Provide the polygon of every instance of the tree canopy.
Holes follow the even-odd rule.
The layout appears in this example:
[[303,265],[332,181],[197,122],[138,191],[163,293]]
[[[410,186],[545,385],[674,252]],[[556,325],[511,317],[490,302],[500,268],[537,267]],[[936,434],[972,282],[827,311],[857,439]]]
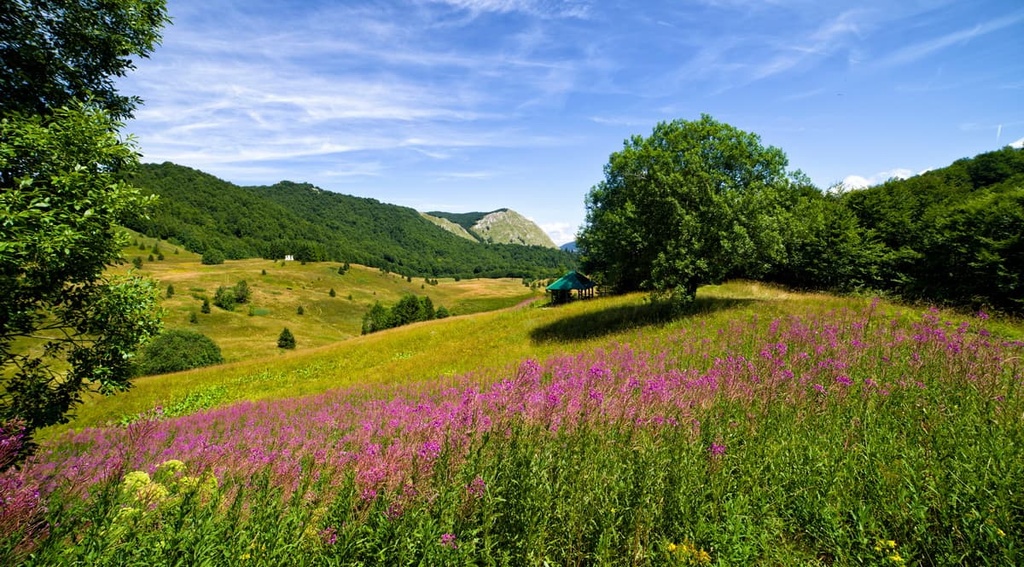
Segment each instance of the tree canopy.
[[5,0],[0,11],[0,100],[0,113],[48,114],[54,109],[89,100],[116,119],[128,118],[139,101],[137,97],[122,95],[116,90],[115,79],[135,67],[132,57],[147,57],[159,42],[161,28],[168,21],[164,0],[106,0],[102,2],[75,0]]
[[779,148],[762,146],[758,137],[703,115],[698,121],[659,122],[649,137],[635,136],[625,141],[623,150],[612,154],[604,170],[605,178],[588,193],[586,223],[577,238],[583,268],[607,288],[620,292],[641,290],[688,299],[693,297],[699,285],[717,282],[736,270],[762,273],[784,252],[781,232],[781,194],[791,186],[785,170],[788,159]]
[[139,345],[158,332],[157,291],[153,282],[132,275],[111,278],[103,273],[108,265],[121,261],[121,249],[128,241],[114,225],[142,216],[149,201],[122,179],[138,162],[134,147],[119,137],[120,118],[129,116],[137,100],[117,93],[113,79],[132,67],[132,56],[146,56],[157,42],[166,14],[163,0],[108,0],[100,3],[69,0],[17,0],[4,2],[0,15],[0,422],[22,423],[27,431],[66,420],[86,388],[109,394],[129,388],[134,353]]

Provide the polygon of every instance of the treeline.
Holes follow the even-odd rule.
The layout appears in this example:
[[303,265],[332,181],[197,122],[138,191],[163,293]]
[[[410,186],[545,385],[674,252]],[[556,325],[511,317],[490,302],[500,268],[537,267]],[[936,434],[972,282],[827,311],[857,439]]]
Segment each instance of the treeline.
[[435,309],[431,299],[426,296],[421,298],[411,294],[407,294],[390,308],[383,306],[379,301],[374,303],[370,310],[364,315],[362,323],[362,334],[367,334],[416,322],[447,318],[450,314],[446,308],[442,306]]
[[801,288],[846,291],[861,289],[885,291],[907,299],[975,307],[988,306],[1009,312],[1024,313],[1024,150],[1007,147],[1000,150],[960,160],[947,167],[902,180],[892,180],[868,189],[826,194],[807,186],[795,189],[790,195],[788,221],[783,232],[787,253],[763,276],[767,279]]
[[276,260],[291,254],[296,260],[353,262],[408,276],[455,277],[548,277],[560,275],[573,266],[574,257],[561,251],[535,246],[476,243],[457,237],[429,222],[413,209],[321,190],[309,184],[283,182],[267,187],[241,187],[196,170],[169,163],[143,165],[131,180],[137,187],[160,197],[148,219],[135,218],[127,226],[150,236],[164,238],[200,255],[214,249],[230,259],[259,257]]

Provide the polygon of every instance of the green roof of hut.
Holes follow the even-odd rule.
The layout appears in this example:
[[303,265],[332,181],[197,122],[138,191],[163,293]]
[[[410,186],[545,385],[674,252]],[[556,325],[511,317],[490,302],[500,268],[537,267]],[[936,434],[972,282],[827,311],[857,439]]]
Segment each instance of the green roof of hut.
[[587,277],[575,271],[571,271],[545,288],[549,291],[560,291],[583,290],[592,289],[596,285]]

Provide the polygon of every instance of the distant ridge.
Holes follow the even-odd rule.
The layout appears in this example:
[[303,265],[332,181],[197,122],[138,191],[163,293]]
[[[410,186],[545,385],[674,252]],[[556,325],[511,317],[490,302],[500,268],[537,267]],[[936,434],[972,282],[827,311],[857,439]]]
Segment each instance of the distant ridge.
[[554,248],[508,244],[477,242],[438,226],[413,209],[324,190],[309,184],[283,181],[271,186],[241,187],[197,170],[167,162],[142,165],[130,181],[146,193],[160,196],[149,218],[135,218],[126,223],[127,227],[150,236],[165,238],[197,254],[216,249],[230,259],[261,257],[277,260],[291,254],[296,260],[351,262],[409,276],[516,277],[546,277],[559,274],[574,264],[575,258]]
[[575,240],[574,241],[564,244],[559,247],[562,251],[574,253],[578,251]]
[[541,246],[554,249],[558,248],[548,235],[536,224],[513,210],[504,208],[489,212],[452,213],[436,211],[425,213],[426,216],[448,221],[460,227],[479,241],[502,244],[518,244],[530,246]]

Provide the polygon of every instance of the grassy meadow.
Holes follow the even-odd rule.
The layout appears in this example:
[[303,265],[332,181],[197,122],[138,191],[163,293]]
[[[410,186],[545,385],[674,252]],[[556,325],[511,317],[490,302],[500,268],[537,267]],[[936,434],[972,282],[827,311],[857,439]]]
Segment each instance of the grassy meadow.
[[[283,328],[288,327],[296,337],[298,350],[331,344],[360,334],[363,315],[377,301],[390,306],[406,294],[430,297],[435,306],[444,306],[456,316],[508,307],[541,295],[515,279],[478,279],[468,280],[438,279],[437,285],[430,285],[421,278],[414,278],[410,282],[404,277],[353,264],[345,275],[338,274],[339,263],[308,263],[261,260],[229,260],[220,265],[201,265],[200,256],[168,243],[130,232],[133,244],[122,252],[127,262],[115,271],[132,269],[131,259],[142,258],[142,268],[135,271],[155,279],[164,297],[162,304],[166,328],[188,328],[210,336],[220,347],[227,362],[266,357],[277,353],[277,339]],[[245,280],[253,294],[250,303],[237,306],[232,313],[211,305],[210,314],[201,314],[202,298],[207,297],[212,301],[218,286],[231,287]],[[154,245],[164,255],[163,261],[153,254]],[[169,285],[174,287],[174,295],[168,299],[165,294]],[[194,312],[198,321],[195,325],[188,320]]]
[[[129,394],[90,400],[70,426],[45,430],[40,451],[25,467],[0,478],[8,495],[0,520],[0,557],[7,563],[109,565],[1011,565],[1024,561],[1024,430],[1024,341],[1020,322],[893,304],[875,299],[792,293],[759,284],[735,282],[701,289],[696,303],[680,313],[635,295],[603,298],[552,308],[537,304],[413,325],[294,352],[139,380]],[[312,279],[330,276],[308,265]]]

